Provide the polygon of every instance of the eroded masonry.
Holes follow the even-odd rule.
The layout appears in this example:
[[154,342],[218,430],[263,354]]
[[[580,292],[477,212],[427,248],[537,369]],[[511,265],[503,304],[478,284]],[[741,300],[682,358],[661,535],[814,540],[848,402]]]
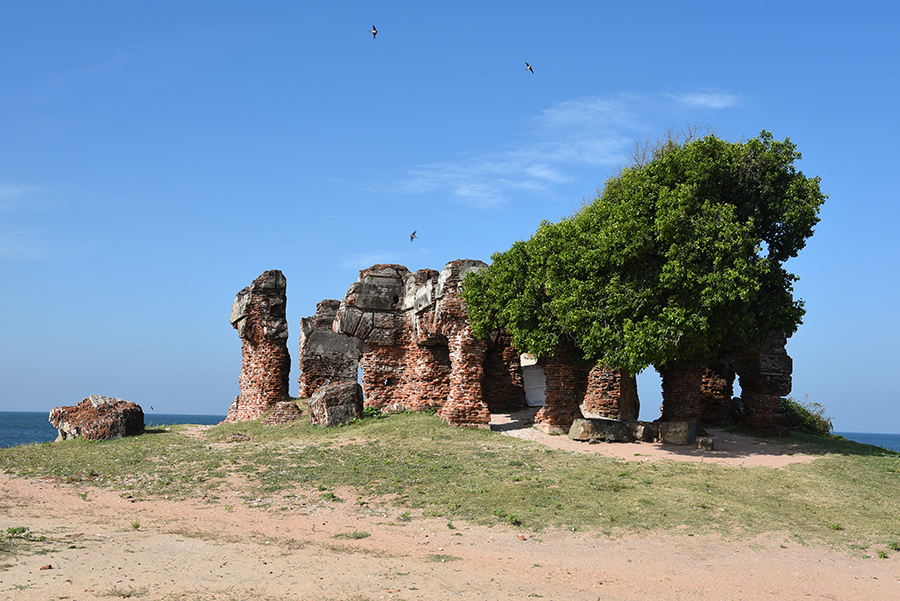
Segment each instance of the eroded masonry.
[[[536,405],[535,425],[546,432],[567,432],[575,419],[590,416],[636,421],[641,410],[634,376],[626,372],[582,365],[560,348],[553,356],[536,359],[515,351],[504,332],[495,332],[486,339],[476,339],[469,325],[459,286],[467,273],[487,266],[479,260],[455,260],[439,271],[428,269],[411,272],[401,265],[381,264],[365,269],[341,300],[322,300],[315,314],[300,321],[299,396],[307,399],[327,384],[361,381],[365,405],[389,411],[433,409],[450,424],[469,427],[488,427],[491,413],[508,413]],[[779,413],[780,398],[790,392],[792,363],[785,350],[785,337],[772,335],[760,349],[737,349],[712,365],[673,364],[662,370],[663,403],[660,420],[715,424],[731,420],[756,429],[778,432],[784,428],[784,416]],[[286,345],[287,325],[284,319],[284,276],[278,271],[265,273],[237,295],[231,321],[243,340],[244,365],[241,376],[241,393],[230,409],[227,420],[253,419],[279,406],[284,414],[289,363]],[[741,399],[732,399],[736,378],[742,390]]]

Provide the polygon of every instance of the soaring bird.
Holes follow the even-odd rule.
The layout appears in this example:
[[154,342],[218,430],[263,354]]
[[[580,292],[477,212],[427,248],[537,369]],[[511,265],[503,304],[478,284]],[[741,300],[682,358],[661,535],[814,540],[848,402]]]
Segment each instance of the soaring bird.
[[412,241],[417,238],[416,231],[414,231],[410,236],[410,241]]
[[527,61],[525,62],[526,66],[526,70],[530,71],[533,75],[534,72],[533,69],[530,64]]
[[370,32],[373,36],[373,41],[376,37],[378,32],[376,27],[373,24],[373,27],[371,31]]

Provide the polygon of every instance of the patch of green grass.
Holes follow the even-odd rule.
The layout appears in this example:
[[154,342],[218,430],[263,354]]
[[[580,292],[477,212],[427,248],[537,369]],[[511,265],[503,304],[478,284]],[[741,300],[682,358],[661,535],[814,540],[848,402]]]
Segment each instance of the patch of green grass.
[[[326,429],[300,421],[285,426],[264,426],[258,421],[217,425],[198,437],[183,435],[184,425],[150,430],[144,435],[103,442],[76,440],[0,449],[0,469],[13,474],[79,484],[85,492],[94,486],[116,489],[133,499],[142,497],[197,498],[223,487],[227,477],[240,479],[244,503],[281,508],[287,495],[336,501],[336,489],[367,501],[348,510],[397,514],[399,523],[411,520],[414,511],[452,523],[504,524],[536,530],[551,528],[621,532],[680,531],[734,538],[773,531],[800,542],[823,541],[840,549],[857,540],[895,540],[900,519],[900,454],[834,437],[796,433],[790,438],[765,439],[768,444],[786,445],[791,452],[816,454],[812,463],[796,463],[783,468],[748,468],[686,462],[629,462],[592,455],[557,452],[533,443],[489,431],[453,428],[434,415],[400,413]],[[225,443],[238,433],[242,443]]]
[[147,587],[120,589],[115,586],[100,594],[100,596],[109,597],[127,598],[136,597],[145,597],[148,593]]
[[335,534],[333,538],[347,540],[358,540],[370,537],[370,533],[365,531],[354,530],[351,532]]
[[457,556],[445,554],[433,554],[428,556],[427,556],[426,560],[432,562],[447,562],[458,561],[463,558]]

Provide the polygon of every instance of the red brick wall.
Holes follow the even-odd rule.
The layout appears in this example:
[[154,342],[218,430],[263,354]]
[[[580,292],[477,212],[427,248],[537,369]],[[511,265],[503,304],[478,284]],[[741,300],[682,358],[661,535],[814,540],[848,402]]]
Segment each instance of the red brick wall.
[[554,356],[540,358],[539,363],[543,370],[546,382],[545,403],[535,416],[535,425],[543,431],[553,433],[567,432],[575,419],[583,417],[580,407],[586,391],[589,367],[574,365],[570,360],[570,353],[558,348]]

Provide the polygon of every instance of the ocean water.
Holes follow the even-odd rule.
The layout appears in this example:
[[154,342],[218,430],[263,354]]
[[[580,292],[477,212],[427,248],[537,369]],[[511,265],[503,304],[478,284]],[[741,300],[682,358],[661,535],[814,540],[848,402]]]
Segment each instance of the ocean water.
[[841,436],[849,440],[865,444],[881,447],[893,451],[900,452],[900,434],[857,433],[847,432],[834,432],[834,434]]
[[[0,411],[0,449],[25,444],[51,442],[57,438],[57,430],[48,422],[49,412],[6,412]],[[176,424],[191,424],[214,425],[224,420],[225,415],[193,415],[144,413],[145,427]]]
[[[24,444],[50,442],[56,439],[57,431],[48,421],[49,412],[0,412],[0,449]],[[145,427],[176,424],[191,424],[214,425],[225,419],[224,415],[151,414],[145,414]],[[855,433],[851,432],[834,432],[836,434],[857,442],[876,446],[895,451],[900,452],[900,434]]]

